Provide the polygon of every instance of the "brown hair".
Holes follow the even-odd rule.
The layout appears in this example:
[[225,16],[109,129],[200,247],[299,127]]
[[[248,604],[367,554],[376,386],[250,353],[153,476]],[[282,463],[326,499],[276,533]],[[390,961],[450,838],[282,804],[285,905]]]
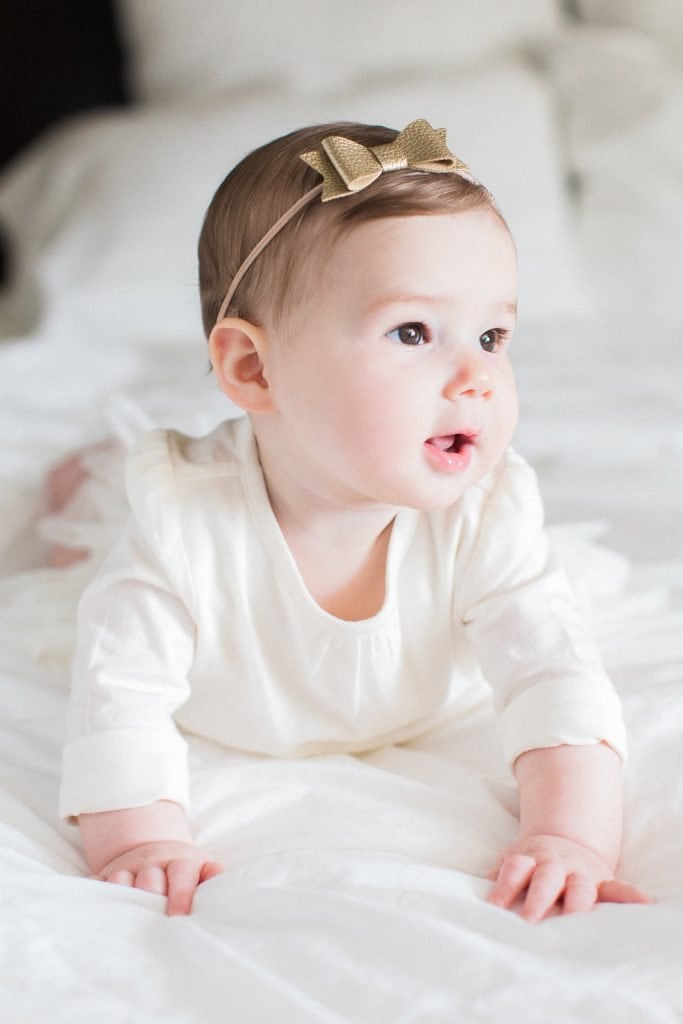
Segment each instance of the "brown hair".
[[[324,203],[316,196],[270,242],[248,270],[233,296],[225,315],[239,316],[258,324],[282,317],[300,296],[314,266],[320,267],[326,252],[340,236],[362,222],[387,217],[447,213],[489,208],[497,212],[492,196],[484,186],[456,173],[433,173],[403,169],[385,173],[360,192]],[[199,239],[199,282],[204,331],[209,336],[230,283],[246,257],[282,214],[321,180],[319,175],[299,158],[302,153],[316,148],[327,135],[341,135],[370,147],[392,142],[399,132],[385,127],[341,122],[302,128],[270,142],[250,153],[229,173],[216,192],[208,208]]]

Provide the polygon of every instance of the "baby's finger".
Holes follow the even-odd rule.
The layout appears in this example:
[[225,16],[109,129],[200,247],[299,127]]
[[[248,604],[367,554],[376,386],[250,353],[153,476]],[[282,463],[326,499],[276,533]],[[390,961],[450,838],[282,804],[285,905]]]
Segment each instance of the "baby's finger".
[[565,887],[566,875],[564,867],[559,862],[548,862],[538,867],[531,879],[527,895],[522,913],[525,919],[531,922],[539,922],[557,902]]
[[653,902],[649,896],[636,886],[620,881],[616,878],[601,884],[598,890],[598,901],[603,902],[649,904]]
[[500,867],[495,884],[487,900],[497,906],[509,908],[527,885],[536,868],[536,862],[532,857],[520,854],[514,854],[504,860]]
[[157,865],[149,865],[140,869],[135,880],[135,887],[148,892],[160,895],[166,895],[167,889],[167,882],[166,873],[163,868]]
[[135,875],[131,870],[119,869],[106,876],[98,876],[103,880],[115,884],[133,887],[135,884]]
[[168,896],[167,911],[169,916],[190,914],[192,907],[193,895],[200,881],[201,865],[193,863],[187,860],[176,860],[169,863],[166,870],[168,887],[167,892]]
[[571,874],[567,881],[563,901],[563,914],[586,912],[591,910],[598,898],[597,886],[583,875]]
[[207,861],[203,866],[200,875],[199,882],[202,883],[211,879],[224,872],[225,871],[225,867],[222,863],[214,861]]

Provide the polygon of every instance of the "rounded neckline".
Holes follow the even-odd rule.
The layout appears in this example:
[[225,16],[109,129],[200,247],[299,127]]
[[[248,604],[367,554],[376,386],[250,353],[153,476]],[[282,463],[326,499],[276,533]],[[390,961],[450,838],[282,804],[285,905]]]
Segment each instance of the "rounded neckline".
[[328,612],[317,603],[306,586],[293,554],[285,538],[271,505],[259,457],[257,442],[248,416],[244,416],[244,422],[239,425],[238,450],[242,471],[242,484],[251,516],[261,540],[278,570],[278,577],[301,607],[306,609],[309,615],[320,624],[350,633],[360,634],[377,632],[395,613],[396,603],[394,598],[398,568],[414,532],[418,513],[410,508],[400,508],[394,518],[386,556],[384,600],[381,607],[372,617],[356,620],[343,619]]

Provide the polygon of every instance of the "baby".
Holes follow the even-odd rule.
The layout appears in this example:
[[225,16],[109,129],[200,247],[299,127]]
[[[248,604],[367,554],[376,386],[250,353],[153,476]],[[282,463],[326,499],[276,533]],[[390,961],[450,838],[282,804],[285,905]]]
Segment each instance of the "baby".
[[188,818],[187,732],[233,749],[280,757],[362,751],[415,738],[462,714],[477,693],[491,690],[502,721],[504,753],[520,784],[520,835],[492,870],[491,902],[509,908],[524,894],[523,916],[538,921],[560,902],[565,912],[587,910],[600,900],[645,901],[641,891],[615,878],[621,843],[621,763],[625,742],[620,706],[547,544],[533,472],[509,447],[518,415],[509,351],[518,306],[516,254],[510,233],[490,194],[447,147],[445,133],[417,120],[402,132],[346,122],[307,128],[275,140],[247,156],[224,180],[208,209],[198,246],[202,309],[213,371],[223,392],[247,414],[197,440],[159,429],[141,439],[127,459],[127,488],[132,514],[124,535],[82,597],[61,799],[61,813],[80,826],[88,863],[96,878],[167,895],[169,914],[189,913],[195,888],[224,869],[193,843]]

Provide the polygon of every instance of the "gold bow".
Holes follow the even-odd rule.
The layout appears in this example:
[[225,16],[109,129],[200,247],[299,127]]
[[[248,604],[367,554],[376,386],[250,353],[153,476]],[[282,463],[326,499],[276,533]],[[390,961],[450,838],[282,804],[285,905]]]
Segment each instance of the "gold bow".
[[390,144],[368,147],[340,136],[329,136],[322,140],[319,149],[301,154],[301,159],[323,176],[322,202],[359,192],[377,179],[384,172],[403,168],[442,173],[469,173],[469,167],[447,149],[445,129],[434,130],[424,118],[412,121]]

